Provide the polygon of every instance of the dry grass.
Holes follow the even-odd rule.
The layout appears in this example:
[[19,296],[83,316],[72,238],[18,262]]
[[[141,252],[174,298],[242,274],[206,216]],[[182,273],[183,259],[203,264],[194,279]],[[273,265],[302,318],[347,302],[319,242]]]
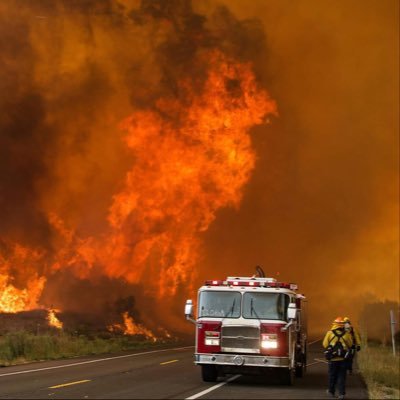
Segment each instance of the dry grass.
[[400,384],[399,365],[400,359],[398,353],[395,358],[392,352],[392,348],[385,346],[368,344],[370,345],[364,345],[362,351],[359,352],[357,356],[359,369],[365,380],[367,385],[370,399],[400,399]]
[[91,338],[82,335],[78,336],[73,336],[65,333],[50,335],[52,334],[36,335],[25,332],[17,332],[0,336],[0,366],[5,366],[33,361],[66,358],[87,355],[116,352],[121,351],[160,346],[160,343],[156,343],[140,340],[127,336],[104,339],[99,337]]

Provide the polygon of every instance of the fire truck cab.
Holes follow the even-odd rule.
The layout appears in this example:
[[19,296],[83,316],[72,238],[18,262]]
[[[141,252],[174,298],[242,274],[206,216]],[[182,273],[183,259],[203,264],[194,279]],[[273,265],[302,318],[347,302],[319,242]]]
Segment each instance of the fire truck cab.
[[187,300],[185,308],[186,319],[196,324],[195,364],[201,366],[203,380],[207,382],[215,382],[219,376],[227,373],[252,374],[274,371],[278,373],[281,381],[285,384],[292,384],[295,376],[302,377],[306,369],[307,349],[306,343],[307,339],[305,308],[305,297],[297,292],[297,284],[278,282],[275,278],[258,277],[227,277],[227,280],[209,280],[198,290],[197,307],[197,319],[193,315],[193,300]]

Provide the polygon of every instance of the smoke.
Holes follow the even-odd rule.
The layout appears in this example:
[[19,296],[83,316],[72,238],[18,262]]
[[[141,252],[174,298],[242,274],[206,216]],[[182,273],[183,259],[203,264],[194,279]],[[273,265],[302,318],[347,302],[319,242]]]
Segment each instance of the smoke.
[[[371,299],[399,301],[398,162],[398,68],[398,2],[327,2],[255,1],[245,6],[239,1],[229,1],[230,10],[243,19],[258,15],[266,28],[267,57],[260,54],[261,75],[279,105],[280,117],[265,131],[258,127],[253,139],[259,158],[251,181],[247,188],[240,211],[223,210],[207,234],[207,257],[202,266],[202,278],[213,279],[229,274],[246,275],[252,272],[255,265],[262,264],[268,275],[296,282],[308,298],[310,330],[314,333],[321,333],[337,315],[350,315],[355,323],[360,312]],[[212,265],[215,269],[211,276],[206,268]]]
[[24,222],[28,225],[34,225],[36,229],[35,237],[20,232],[24,239],[42,242],[48,233],[46,223],[42,213],[36,206],[38,195],[35,183],[46,170],[46,166],[42,156],[51,145],[52,134],[44,125],[45,106],[43,98],[33,81],[33,51],[28,36],[29,31],[28,26],[19,19],[16,13],[12,12],[8,15],[2,12],[0,16],[0,23],[2,64],[0,70],[0,90],[2,94],[0,98],[0,128],[1,132],[0,141],[0,206],[2,223],[0,229],[0,234],[6,233],[12,238],[17,235],[16,229]]

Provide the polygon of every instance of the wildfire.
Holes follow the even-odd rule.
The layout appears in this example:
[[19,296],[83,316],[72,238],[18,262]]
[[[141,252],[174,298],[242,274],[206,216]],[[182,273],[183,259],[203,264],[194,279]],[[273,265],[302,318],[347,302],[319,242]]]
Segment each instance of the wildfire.
[[19,289],[10,284],[5,284],[8,280],[7,276],[2,275],[0,278],[0,312],[13,313],[21,311],[33,309],[38,307],[37,301],[43,289],[45,282],[45,278],[38,278],[29,283],[27,287],[23,289]]
[[142,335],[156,343],[157,337],[148,329],[141,324],[135,323],[133,318],[129,316],[128,312],[124,312],[122,315],[123,319],[123,324],[115,324],[109,327],[110,331],[118,330],[122,331],[126,335]]
[[131,282],[144,282],[149,290],[161,297],[175,294],[179,284],[184,281],[186,285],[192,281],[198,257],[200,243],[199,234],[207,229],[214,219],[218,209],[228,206],[237,207],[241,202],[243,185],[248,181],[255,164],[255,157],[248,130],[255,125],[262,123],[266,115],[276,113],[276,105],[265,92],[257,87],[251,65],[234,62],[219,52],[207,54],[208,76],[201,90],[192,82],[185,80],[180,83],[181,99],[160,99],[157,104],[157,111],[139,111],[123,122],[122,127],[127,131],[126,144],[135,156],[135,164],[126,176],[124,190],[114,196],[108,219],[114,231],[107,242],[108,258],[106,265],[107,274],[124,278]]
[[49,309],[48,312],[47,320],[49,325],[58,329],[62,329],[63,327],[63,323],[57,318],[56,313],[60,312],[60,310],[54,309]]
[[161,327],[160,330],[165,337],[169,339],[173,338],[172,337],[172,336],[166,329]]
[[[240,62],[218,50],[212,50],[207,45],[194,56],[193,63],[199,62],[202,71],[198,74],[185,73],[177,79],[174,94],[157,91],[159,98],[136,110],[120,124],[125,134],[124,143],[133,160],[125,176],[119,176],[118,191],[111,193],[105,190],[109,197],[100,203],[108,206],[102,212],[106,219],[100,222],[98,231],[87,229],[86,222],[79,214],[79,210],[71,212],[74,218],[55,214],[53,209],[41,210],[46,215],[51,238],[46,248],[39,251],[15,245],[13,251],[4,251],[0,247],[0,312],[14,312],[47,306],[38,303],[47,282],[56,274],[62,275],[63,270],[68,270],[68,275],[92,282],[99,276],[119,280],[143,287],[145,294],[164,301],[173,301],[179,287],[191,292],[200,255],[201,236],[215,219],[217,211],[225,207],[239,207],[243,194],[243,188],[248,181],[255,166],[256,156],[252,146],[250,131],[254,126],[266,122],[268,117],[277,113],[275,103],[265,90],[259,88],[250,63]],[[122,330],[128,335],[141,334],[156,341],[153,333],[124,313]],[[48,320],[50,325],[61,328],[63,324],[55,318],[57,310],[50,309]],[[70,221],[82,221],[84,228],[80,230],[79,223]],[[48,296],[58,296],[56,290]],[[91,233],[83,236],[82,231]]]
[[[42,258],[42,253],[36,250],[27,248],[17,244],[12,245],[0,242],[5,250],[0,253],[0,312],[15,313],[21,311],[39,308],[38,302],[46,281],[45,276],[39,276],[37,272],[37,266],[40,262]],[[28,275],[29,279],[24,288],[20,288],[15,283],[15,271],[22,271]]]

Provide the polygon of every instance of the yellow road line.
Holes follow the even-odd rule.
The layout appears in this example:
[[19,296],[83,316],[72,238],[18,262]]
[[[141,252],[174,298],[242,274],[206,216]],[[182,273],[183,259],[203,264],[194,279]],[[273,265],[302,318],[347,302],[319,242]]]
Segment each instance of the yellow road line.
[[173,360],[160,363],[160,365],[164,365],[177,362],[180,360],[175,359],[177,360]]
[[59,388],[67,386],[69,386],[83,383],[90,382],[90,380],[80,380],[82,381],[78,381],[62,384],[49,387],[50,388],[52,389]]

